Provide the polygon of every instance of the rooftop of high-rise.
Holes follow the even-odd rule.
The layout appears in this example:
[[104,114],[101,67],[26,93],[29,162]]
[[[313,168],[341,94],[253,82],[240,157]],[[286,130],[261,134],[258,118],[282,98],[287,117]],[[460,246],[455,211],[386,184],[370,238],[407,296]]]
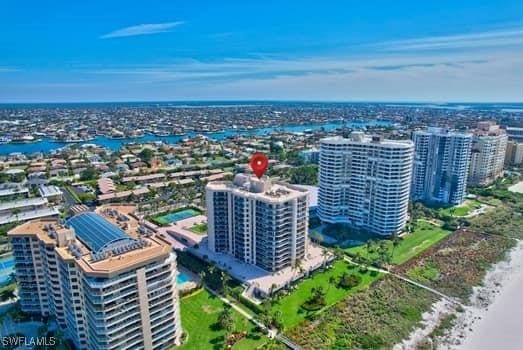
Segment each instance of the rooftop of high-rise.
[[278,181],[272,181],[266,176],[259,178],[253,175],[247,174],[237,174],[233,181],[218,181],[208,183],[207,188],[216,191],[229,191],[238,195],[270,203],[282,203],[290,200],[308,195],[307,189],[301,187]]
[[506,134],[506,130],[497,125],[495,121],[480,121],[482,122],[478,122],[477,126],[473,131],[474,135],[481,136],[495,136],[504,135]]
[[88,275],[107,278],[143,265],[150,261],[166,257],[171,253],[171,246],[166,238],[156,234],[140,225],[138,219],[134,218],[126,206],[120,208],[111,206],[98,208],[97,212],[81,212],[63,223],[58,220],[48,219],[29,221],[9,231],[9,237],[34,235],[45,244],[54,246],[58,255],[65,260],[76,261],[79,267]]
[[389,146],[392,147],[402,147],[409,148],[413,146],[412,141],[408,140],[393,140],[385,139],[381,136],[373,135],[367,135],[362,132],[352,132],[348,138],[346,138],[339,136],[325,138],[321,140],[322,143],[341,144],[378,144],[385,147]]
[[414,133],[418,134],[433,135],[449,136],[462,137],[472,137],[472,134],[467,132],[463,132],[454,130],[444,127],[428,127],[427,129],[414,131]]

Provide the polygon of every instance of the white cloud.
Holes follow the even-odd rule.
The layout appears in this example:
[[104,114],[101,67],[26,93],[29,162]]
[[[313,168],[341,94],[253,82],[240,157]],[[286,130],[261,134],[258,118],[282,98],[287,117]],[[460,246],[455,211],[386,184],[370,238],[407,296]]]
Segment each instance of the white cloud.
[[460,49],[480,48],[507,47],[521,45],[523,44],[523,28],[512,28],[514,29],[500,30],[442,36],[437,36],[402,40],[390,41],[382,43],[378,43],[376,46],[389,51],[437,50]]
[[[356,53],[318,57],[278,58],[270,57],[248,58],[228,58],[213,60],[180,60],[156,64],[118,65],[109,66],[103,65],[84,67],[75,70],[73,75],[86,78],[86,87],[71,87],[66,93],[74,92],[86,99],[95,99],[101,96],[108,100],[239,99],[349,100],[414,101],[466,101],[471,102],[522,101],[523,81],[523,45],[519,44],[523,37],[523,28],[517,29],[422,38],[385,42],[367,46],[365,51],[358,47]],[[12,89],[5,88],[6,97],[13,94]],[[57,85],[49,91],[62,89]]]
[[437,54],[411,55],[389,55],[364,58],[309,58],[284,60],[264,59],[228,59],[217,62],[185,61],[172,64],[115,68],[95,71],[99,75],[107,75],[111,81],[118,82],[138,91],[147,85],[148,92],[162,99],[257,99],[338,100],[427,101],[520,101],[523,88],[523,68],[520,64],[523,60],[523,50],[511,50],[510,52],[454,53],[442,55]]
[[0,66],[0,73],[5,73],[18,72],[19,70],[19,69],[11,67],[4,67]]
[[149,35],[159,33],[169,32],[176,27],[177,27],[185,23],[182,21],[177,21],[175,22],[171,22],[151,24],[141,24],[127,27],[116,30],[101,36],[100,38],[103,39],[115,38],[135,36],[145,35]]

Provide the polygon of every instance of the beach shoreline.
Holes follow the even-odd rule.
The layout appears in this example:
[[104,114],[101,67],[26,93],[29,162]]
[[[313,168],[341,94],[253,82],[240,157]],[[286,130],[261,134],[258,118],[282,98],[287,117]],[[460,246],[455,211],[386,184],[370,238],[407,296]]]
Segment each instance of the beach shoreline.
[[449,350],[490,350],[494,348],[507,349],[519,349],[523,343],[523,332],[521,332],[520,321],[523,317],[523,300],[520,296],[523,285],[523,241],[519,241],[517,245],[507,253],[506,259],[495,264],[487,271],[481,286],[474,287],[468,305],[459,313],[457,307],[444,300],[440,300],[433,304],[431,309],[423,314],[421,324],[410,333],[409,337],[395,346],[393,350],[405,350],[415,348],[423,344],[432,343],[431,333],[438,327],[444,317],[452,314],[456,316],[452,328],[445,331],[444,335],[435,339],[435,348]]
[[523,342],[523,332],[521,332],[521,319],[523,319],[523,299],[520,294],[523,287],[523,241],[519,241],[517,245],[509,252],[508,258],[494,265],[485,276],[483,285],[475,288],[470,300],[470,304],[463,313],[459,314],[453,327],[442,340],[441,348],[446,349],[475,350],[484,350],[496,348],[503,349],[520,349]]

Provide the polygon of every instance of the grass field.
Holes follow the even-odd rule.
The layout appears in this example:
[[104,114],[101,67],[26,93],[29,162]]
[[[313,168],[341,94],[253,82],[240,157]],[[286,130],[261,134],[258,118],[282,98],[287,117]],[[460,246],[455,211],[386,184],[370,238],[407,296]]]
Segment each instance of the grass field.
[[[222,301],[205,290],[203,290],[198,293],[181,299],[180,303],[181,307],[182,326],[187,336],[185,343],[180,346],[179,349],[190,350],[211,349],[220,350],[224,348],[224,336],[225,332],[218,327],[218,317],[224,306]],[[233,350],[243,350],[254,349],[269,340],[264,335],[255,331],[256,327],[233,309],[233,317],[235,321],[235,331],[247,331],[247,336],[235,344]]]
[[[388,250],[392,256],[391,262],[394,264],[401,264],[422,252],[450,234],[450,231],[445,230],[438,226],[425,221],[417,220],[415,231],[404,236],[396,247],[393,246],[393,242],[387,239],[386,243]],[[346,252],[350,254],[355,254],[359,253],[361,257],[368,259],[376,258],[377,254],[377,249],[375,249],[369,254],[366,244],[358,246],[352,247],[345,249]]]
[[440,214],[447,216],[462,217],[466,215],[477,207],[481,205],[481,203],[476,200],[466,200],[464,203],[458,206],[455,206],[447,208],[439,209]]
[[207,224],[205,223],[200,223],[202,224],[197,224],[189,228],[190,231],[197,234],[202,235],[208,234],[207,233]]
[[[335,263],[333,267],[323,272],[314,273],[311,278],[302,280],[292,292],[273,303],[272,312],[277,310],[281,311],[283,324],[286,329],[293,327],[303,320],[309,313],[301,308],[301,305],[310,297],[312,288],[322,286],[326,294],[326,305],[323,309],[328,308],[345,297],[365,288],[381,276],[374,272],[361,273],[358,268],[340,260]],[[335,284],[331,284],[328,280],[332,277],[337,278],[344,272],[360,275],[362,279],[361,283],[357,286],[351,289],[338,288]],[[323,312],[321,309],[312,313]]]

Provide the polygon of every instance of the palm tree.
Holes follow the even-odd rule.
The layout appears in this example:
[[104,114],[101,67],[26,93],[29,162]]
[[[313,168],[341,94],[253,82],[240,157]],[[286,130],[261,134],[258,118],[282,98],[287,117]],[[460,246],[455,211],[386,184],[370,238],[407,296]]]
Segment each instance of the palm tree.
[[321,255],[323,260],[322,265],[323,268],[325,268],[326,263],[327,259],[329,256],[329,251],[328,253],[327,249],[323,248],[322,251]]
[[205,271],[202,271],[198,272],[198,274],[201,280],[202,286],[204,283],[204,281],[206,277],[206,275]]
[[19,214],[21,213],[21,209],[17,208],[15,208],[11,210],[12,216],[13,214],[16,218],[16,222],[18,222],[19,218]]
[[367,254],[367,258],[368,260],[372,249],[373,243],[374,243],[372,239],[368,239],[370,240],[367,240],[366,244]]
[[227,296],[229,293],[229,288],[228,283],[231,279],[231,278],[227,272],[223,271],[222,271],[220,275],[220,277],[222,288],[223,294]]
[[274,293],[274,292],[277,287],[278,286],[274,283],[272,283],[270,287],[269,293],[272,297]]
[[274,327],[278,329],[280,329],[282,324],[282,313],[280,310],[276,310],[273,315],[272,318],[271,322]]
[[336,278],[334,276],[330,276],[328,281],[329,281],[328,289],[327,290],[327,294],[329,290],[330,290],[331,286],[335,284],[336,282]]
[[296,259],[294,264],[294,268],[299,271],[300,274],[303,274],[304,270],[303,266],[303,262],[302,259]]
[[393,243],[392,256],[394,256],[394,252],[396,247],[399,245],[400,241],[400,239],[396,233],[393,237],[392,242]]
[[228,340],[230,337],[234,329],[234,321],[232,315],[231,308],[229,305],[225,305],[223,310],[220,314],[218,318],[218,323],[221,328],[221,329],[225,330],[224,341],[224,348],[228,348]]
[[7,301],[16,298],[16,296],[14,292],[14,290],[10,289],[4,289],[0,294],[0,299],[4,301]]
[[334,253],[336,257],[336,259],[343,259],[344,255],[344,251],[339,246],[335,246],[334,251]]

